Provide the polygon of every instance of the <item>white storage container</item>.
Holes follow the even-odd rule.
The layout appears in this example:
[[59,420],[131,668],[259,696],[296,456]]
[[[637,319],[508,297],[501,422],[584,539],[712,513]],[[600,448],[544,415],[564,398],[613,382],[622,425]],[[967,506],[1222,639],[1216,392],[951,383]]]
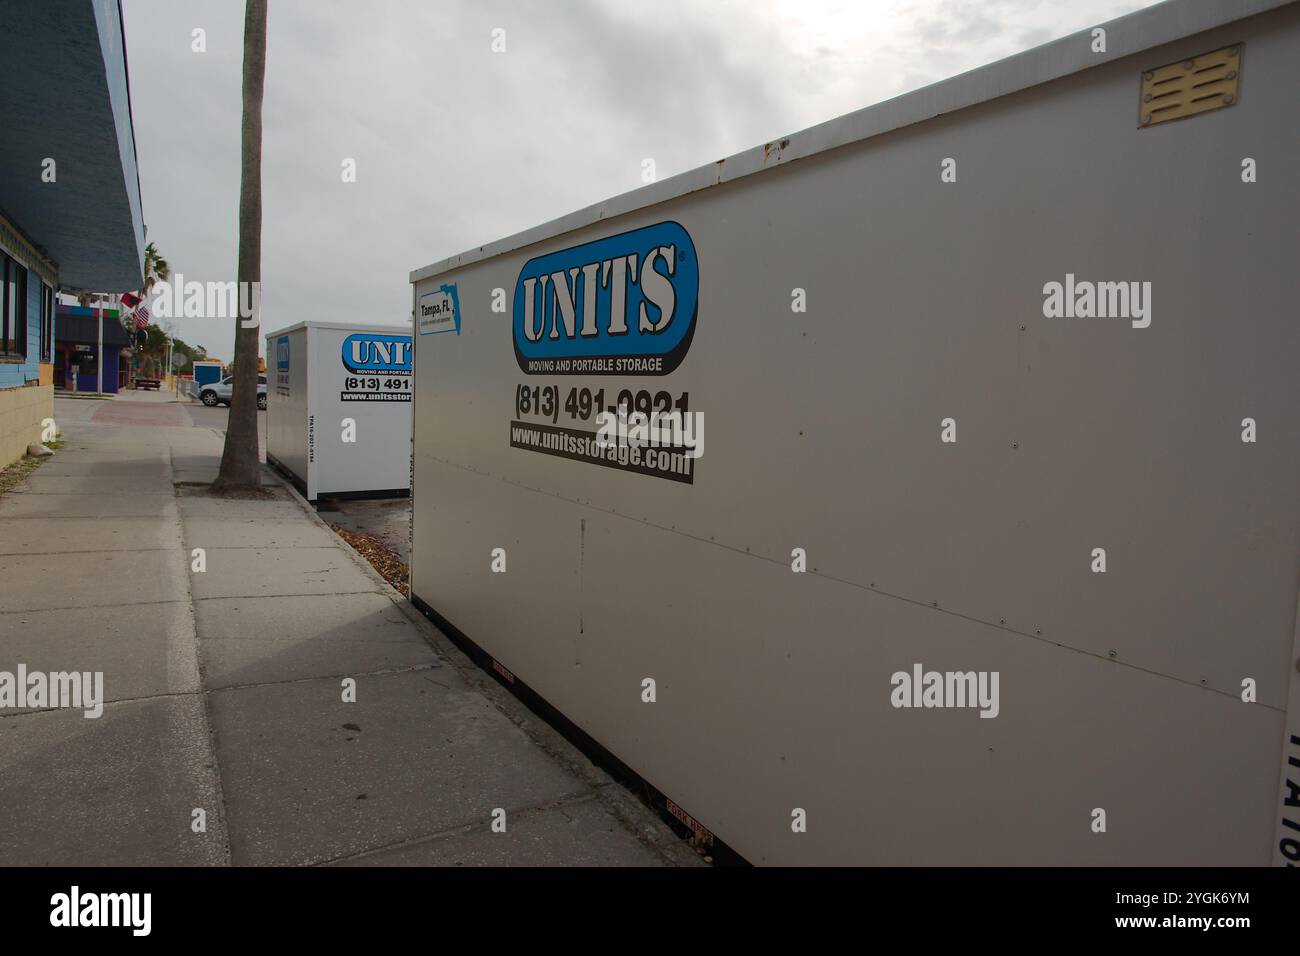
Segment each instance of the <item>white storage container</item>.
[[[1300,687],[1296,589],[1300,566],[1300,193],[1293,174],[1300,104],[1300,8],[1275,0],[1187,0],[1157,6],[642,189],[411,273],[416,321],[412,601],[488,655],[502,680],[539,696],[750,862],[789,864],[1257,864],[1300,861]],[[703,452],[599,444],[596,415],[622,399],[638,410],[703,414]]]
[[291,478],[309,501],[321,496],[350,497],[401,495],[409,492],[412,391],[412,355],[410,326],[357,325],[307,321],[267,335],[267,460]]

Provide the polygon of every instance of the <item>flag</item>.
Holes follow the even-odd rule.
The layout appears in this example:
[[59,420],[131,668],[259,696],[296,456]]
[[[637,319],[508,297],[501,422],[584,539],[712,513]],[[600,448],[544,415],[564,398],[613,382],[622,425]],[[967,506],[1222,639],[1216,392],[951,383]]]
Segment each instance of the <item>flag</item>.
[[136,310],[134,315],[137,328],[145,328],[149,323],[151,315],[146,305],[141,304]]
[[139,304],[143,301],[140,297],[130,293],[122,293],[120,297],[121,303],[127,307],[132,308]]

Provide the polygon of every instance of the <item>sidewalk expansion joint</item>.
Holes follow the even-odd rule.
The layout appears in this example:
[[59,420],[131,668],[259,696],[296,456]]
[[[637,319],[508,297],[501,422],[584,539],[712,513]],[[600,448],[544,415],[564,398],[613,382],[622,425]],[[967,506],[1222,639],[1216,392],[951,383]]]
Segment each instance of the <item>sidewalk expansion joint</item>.
[[[306,864],[308,866],[323,866],[340,862],[361,859],[394,850],[417,846],[486,829],[491,826],[491,818],[486,818],[433,831],[422,835],[356,852],[328,858]],[[599,800],[601,793],[593,789],[566,796],[546,803],[504,808],[507,818],[516,822],[521,818],[526,820],[552,810]]]
[[110,520],[134,518],[175,518],[179,516],[172,514],[159,514],[155,512],[148,512],[144,513],[85,514],[49,515],[16,515],[0,514],[0,518],[6,521],[17,521],[36,520],[40,521],[57,520]]
[[98,603],[79,605],[64,605],[49,607],[26,608],[7,610],[0,610],[0,616],[6,615],[78,610],[95,610],[111,608],[158,606],[177,604],[187,605],[191,603],[185,598],[163,600],[113,603]]
[[[109,498],[128,498],[135,500],[142,498],[157,498],[172,499],[176,497],[174,492],[107,491],[103,490],[69,491],[43,491],[30,487],[30,480],[28,486],[22,489],[22,493],[39,497],[51,496]],[[46,475],[45,480],[57,479],[64,476]]]
[[8,557],[60,556],[72,555],[134,553],[176,550],[173,545],[168,547],[114,548],[67,551],[29,551],[9,553],[0,553],[0,559]]
[[204,687],[201,693],[210,695],[240,690],[292,685],[323,681],[333,681],[345,678],[360,678],[381,677],[440,670],[441,664],[420,664],[396,668],[385,668],[371,671],[357,670],[334,674],[327,674],[279,680],[259,681],[226,685],[218,687]]
[[[157,700],[176,699],[201,696],[202,691],[197,689],[192,691],[180,691],[107,700],[102,701],[102,707],[106,710],[110,707],[122,704],[139,703]],[[75,713],[86,708],[70,707],[44,707],[40,708],[27,708],[15,713],[0,713],[0,720],[8,720],[48,713],[64,711],[70,711]]]
[[266,594],[224,595],[216,595],[208,597],[195,597],[193,601],[236,600],[265,599],[270,598],[298,598],[302,597],[315,598],[380,593],[384,593],[373,589],[360,591],[347,591],[315,592],[284,594],[280,593]]

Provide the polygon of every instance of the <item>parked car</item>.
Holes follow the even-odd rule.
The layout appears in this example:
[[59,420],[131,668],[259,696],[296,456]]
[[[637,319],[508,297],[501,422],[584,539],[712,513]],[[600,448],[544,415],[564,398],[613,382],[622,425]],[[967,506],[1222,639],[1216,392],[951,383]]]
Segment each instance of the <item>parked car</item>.
[[[230,406],[233,389],[233,376],[227,376],[218,382],[204,386],[199,395],[200,400],[205,406],[214,407],[220,404]],[[257,408],[264,411],[267,407],[267,378],[265,374],[259,374],[257,393]]]

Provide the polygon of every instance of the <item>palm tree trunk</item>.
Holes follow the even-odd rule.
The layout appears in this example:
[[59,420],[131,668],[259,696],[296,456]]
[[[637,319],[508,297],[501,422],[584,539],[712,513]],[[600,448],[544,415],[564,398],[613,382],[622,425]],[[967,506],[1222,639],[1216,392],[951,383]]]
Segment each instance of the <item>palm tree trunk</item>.
[[[241,184],[239,218],[238,280],[240,289],[252,288],[251,283],[260,283],[262,206],[261,197],[262,110],[265,69],[267,0],[246,0],[242,91],[243,105],[241,148]],[[253,318],[236,317],[232,400],[219,474],[212,487],[223,491],[260,488],[256,402],[260,329],[260,296],[253,294]]]

